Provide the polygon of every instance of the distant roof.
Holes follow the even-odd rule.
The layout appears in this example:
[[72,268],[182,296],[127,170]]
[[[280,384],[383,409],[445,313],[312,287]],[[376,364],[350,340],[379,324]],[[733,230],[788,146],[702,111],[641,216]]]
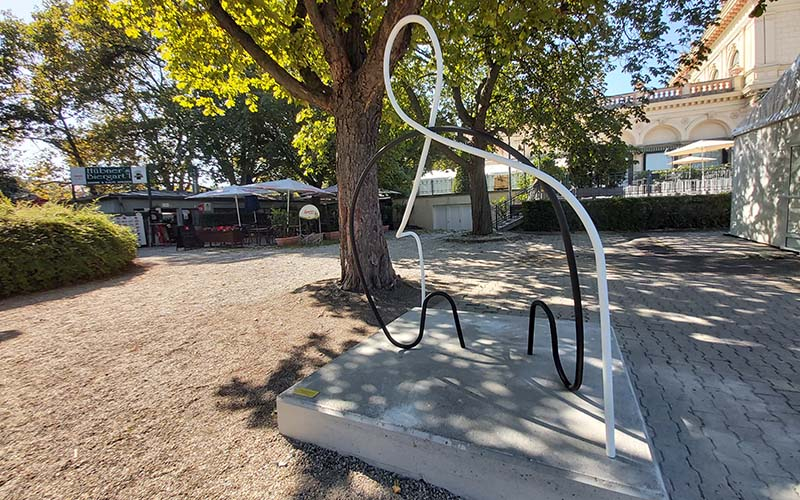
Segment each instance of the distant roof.
[[[138,190],[136,191],[132,191],[117,193],[108,193],[100,195],[83,197],[78,199],[78,201],[90,201],[96,199],[118,198],[129,199],[148,199],[148,190]],[[154,199],[184,199],[188,196],[192,195],[193,193],[185,191],[151,190],[151,194]]]
[[421,179],[454,178],[456,177],[456,171],[448,169],[446,170],[432,170],[423,174],[421,177]]
[[733,131],[733,137],[738,136],[759,128],[796,116],[800,115],[800,55],[772,87],[756,104],[747,116]]
[[[446,170],[432,170],[424,174],[421,178],[424,179],[451,179],[456,177],[456,171],[448,169]],[[508,173],[509,167],[505,165],[496,163],[490,163],[485,163],[484,171],[486,175],[507,175]],[[512,172],[519,172],[519,170],[512,167]]]
[[[508,174],[509,167],[507,165],[496,163],[492,163],[486,162],[484,170],[486,175],[501,175]],[[519,172],[519,170],[511,166],[511,170],[515,172]]]

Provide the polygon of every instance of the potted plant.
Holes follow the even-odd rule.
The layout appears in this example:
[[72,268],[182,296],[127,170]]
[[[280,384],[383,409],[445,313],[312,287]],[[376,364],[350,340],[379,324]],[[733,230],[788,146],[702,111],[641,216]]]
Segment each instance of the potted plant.
[[270,218],[276,235],[275,239],[277,246],[290,246],[299,244],[301,239],[300,235],[295,235],[293,230],[288,227],[286,220],[286,209],[271,209]]
[[276,236],[275,241],[278,246],[289,246],[298,245],[302,238],[298,235],[293,235],[291,231],[285,226],[280,226],[276,228]]

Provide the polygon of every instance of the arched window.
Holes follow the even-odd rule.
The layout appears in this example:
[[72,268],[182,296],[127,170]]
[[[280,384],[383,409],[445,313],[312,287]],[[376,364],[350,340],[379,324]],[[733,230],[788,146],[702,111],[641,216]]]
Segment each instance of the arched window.
[[741,68],[741,64],[739,51],[735,47],[731,55],[729,66],[731,74],[732,74]]

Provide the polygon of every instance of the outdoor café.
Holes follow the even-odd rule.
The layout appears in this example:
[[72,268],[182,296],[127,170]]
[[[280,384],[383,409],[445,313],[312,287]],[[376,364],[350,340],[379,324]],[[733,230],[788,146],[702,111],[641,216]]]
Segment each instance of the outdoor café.
[[[140,246],[175,246],[182,249],[225,246],[247,246],[317,244],[325,240],[339,240],[337,185],[323,189],[290,179],[284,179],[239,186],[229,186],[199,193],[180,191],[147,190],[105,194],[93,199],[80,200],[96,202],[101,211],[112,215],[117,223],[128,226],[138,235]],[[381,209],[385,225],[391,225],[391,198],[384,193],[381,197]]]

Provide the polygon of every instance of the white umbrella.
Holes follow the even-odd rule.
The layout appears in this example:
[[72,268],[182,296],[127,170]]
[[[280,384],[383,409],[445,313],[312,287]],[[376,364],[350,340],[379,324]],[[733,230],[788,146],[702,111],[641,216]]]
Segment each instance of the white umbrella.
[[670,165],[682,165],[700,163],[704,163],[716,160],[714,159],[716,158],[691,156],[687,156],[687,157],[672,161]]
[[[690,155],[698,153],[702,154],[703,153],[721,150],[730,148],[734,146],[734,140],[699,140],[671,151],[665,151],[665,155],[673,157],[677,156]],[[701,184],[704,190],[705,185],[704,166],[701,162]]]
[[239,196],[249,196],[261,194],[265,194],[266,190],[245,186],[237,186],[228,186],[211,191],[201,193],[187,197],[186,199],[220,198],[228,198],[233,197],[235,201],[238,224],[241,226],[241,220],[238,199]]
[[666,151],[665,155],[673,157],[701,153],[710,152],[733,147],[735,141],[731,140],[700,140],[670,151]]
[[692,164],[701,163],[701,189],[704,189],[705,185],[704,163],[717,160],[717,159],[706,157],[688,156],[671,162],[672,166],[679,165]]
[[319,188],[291,179],[286,179],[250,184],[242,187],[247,188],[269,191],[285,192],[287,196],[287,227],[289,222],[290,198],[292,192],[323,195],[329,195],[331,194]]

